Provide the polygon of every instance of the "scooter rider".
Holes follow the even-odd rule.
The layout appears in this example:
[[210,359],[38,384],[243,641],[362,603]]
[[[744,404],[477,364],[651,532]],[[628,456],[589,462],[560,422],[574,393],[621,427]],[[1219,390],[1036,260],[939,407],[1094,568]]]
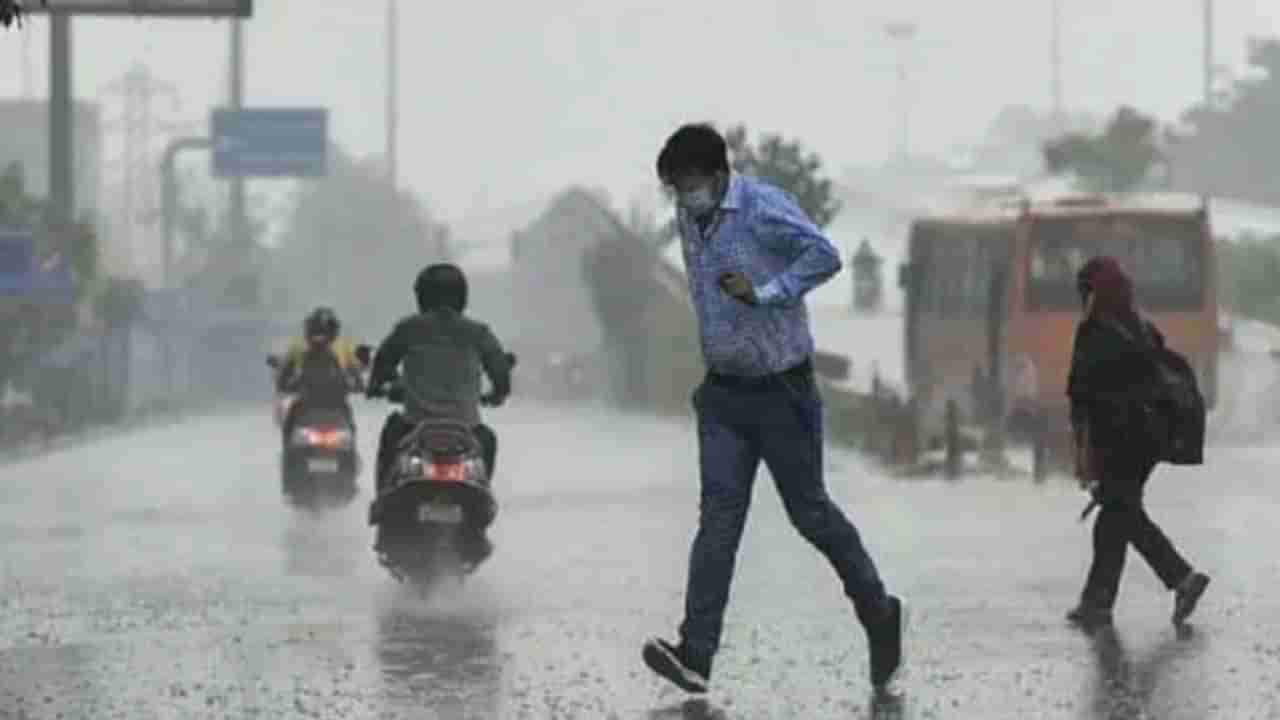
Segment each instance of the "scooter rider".
[[351,421],[351,410],[346,398],[347,393],[363,391],[361,366],[352,344],[340,336],[341,325],[336,313],[329,307],[318,307],[305,317],[303,324],[303,338],[291,342],[277,377],[277,392],[296,395],[297,400],[290,405],[282,422],[282,429],[287,438],[298,415],[304,407],[341,409]]
[[[511,359],[488,326],[463,315],[468,301],[468,283],[464,272],[456,265],[444,263],[427,266],[413,284],[419,312],[400,321],[378,348],[373,363],[367,394],[378,396],[403,363],[404,412],[390,413],[381,432],[377,461],[377,490],[381,493],[398,444],[422,419],[441,418],[460,420],[471,427],[482,449],[490,483],[495,469],[497,439],[493,430],[481,422],[479,407],[482,401],[496,407],[511,393]],[[492,383],[492,394],[481,397],[481,370]],[[488,552],[488,541],[482,538],[485,556]]]

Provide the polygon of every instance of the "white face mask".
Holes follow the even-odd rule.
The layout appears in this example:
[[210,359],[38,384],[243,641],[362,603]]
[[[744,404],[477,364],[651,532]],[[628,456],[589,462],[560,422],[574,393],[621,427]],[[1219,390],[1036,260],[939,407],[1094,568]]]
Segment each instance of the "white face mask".
[[679,204],[689,213],[696,217],[702,217],[715,209],[716,203],[715,197],[710,187],[704,187],[697,190],[681,194],[678,199]]
[[695,217],[703,217],[715,210],[718,204],[718,200],[715,183],[714,182],[693,190],[677,193],[677,203],[691,215]]

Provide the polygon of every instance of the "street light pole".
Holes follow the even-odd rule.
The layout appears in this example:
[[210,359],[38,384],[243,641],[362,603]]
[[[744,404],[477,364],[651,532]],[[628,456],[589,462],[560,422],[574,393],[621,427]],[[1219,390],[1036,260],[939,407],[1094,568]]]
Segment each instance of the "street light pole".
[[65,12],[50,12],[50,94],[48,110],[49,132],[49,199],[54,215],[54,223],[72,223],[75,215],[74,178],[73,103],[72,77],[71,16]]
[[1052,0],[1051,35],[1051,93],[1053,122],[1056,132],[1062,132],[1064,128],[1064,115],[1062,89],[1062,54],[1061,50],[1062,20],[1062,0]]
[[[244,55],[242,21],[237,17],[231,20],[230,36],[229,101],[231,110],[240,111],[243,106]],[[248,246],[246,211],[246,191],[244,178],[237,176],[231,178],[230,217],[231,242],[234,246],[242,249]]]
[[386,99],[386,157],[388,181],[393,192],[397,184],[397,170],[398,90],[398,17],[397,0],[388,0],[386,24],[387,22]]
[[1206,107],[1212,107],[1214,96],[1214,0],[1203,0],[1203,84],[1203,101]]

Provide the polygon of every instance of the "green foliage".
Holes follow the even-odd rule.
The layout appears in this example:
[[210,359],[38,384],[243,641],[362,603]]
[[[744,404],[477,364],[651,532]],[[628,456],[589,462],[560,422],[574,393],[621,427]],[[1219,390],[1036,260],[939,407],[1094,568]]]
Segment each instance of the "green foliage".
[[1280,237],[1265,238],[1257,237],[1248,237],[1230,242],[1218,242],[1217,250],[1219,301],[1237,314],[1280,325],[1280,274]]
[[411,283],[422,266],[448,258],[447,228],[433,220],[418,199],[406,190],[393,191],[382,168],[373,161],[357,161],[336,147],[331,147],[328,176],[300,187],[276,257],[275,296],[289,296],[291,304],[303,307],[323,303],[337,307],[341,316],[354,318],[356,324],[381,333],[392,319],[412,309]]
[[841,203],[832,195],[832,181],[822,176],[822,161],[816,153],[806,152],[798,141],[789,141],[776,134],[764,134],[754,145],[749,141],[747,128],[741,124],[727,131],[725,138],[730,150],[732,168],[737,172],[757,176],[774,184],[792,194],[800,206],[820,228],[826,227],[840,211]]
[[31,227],[37,229],[37,252],[43,255],[60,252],[66,258],[75,274],[81,298],[92,293],[99,266],[99,244],[96,231],[92,223],[85,219],[72,223],[62,223],[48,214],[45,202],[28,194],[22,167],[14,162],[0,176],[0,225],[15,227]]
[[112,328],[128,327],[143,318],[145,287],[139,279],[111,277],[106,280],[95,298],[96,309],[107,327]]
[[[16,163],[9,166],[0,175],[0,226],[34,229],[36,252],[41,257],[60,252],[70,265],[76,279],[76,290],[81,300],[95,294],[98,271],[98,242],[93,226],[90,222],[62,223],[51,222],[45,203],[27,193],[22,167]],[[21,369],[44,351],[58,343],[75,326],[75,315],[72,309],[62,304],[0,304],[0,325],[4,330],[0,337],[0,393],[7,382],[22,375]]]
[[24,173],[20,164],[12,162],[0,177],[0,223],[13,226],[31,225],[39,218],[41,210],[40,203],[26,193]]
[[1275,142],[1276,128],[1280,126],[1280,38],[1267,38],[1251,42],[1247,56],[1250,71],[1233,81],[1230,88],[1208,105],[1200,102],[1183,114],[1184,131],[1169,134],[1168,141],[1178,184],[1186,189],[1269,204],[1280,204],[1280,175],[1274,171],[1280,164],[1280,145]]
[[1126,106],[1118,110],[1101,134],[1070,133],[1045,143],[1043,147],[1044,158],[1049,171],[1055,173],[1074,172],[1086,189],[1099,192],[1121,192],[1136,189],[1146,182],[1163,158],[1157,143],[1157,125],[1154,119]]
[[[7,28],[11,27],[14,23],[21,24],[23,7],[19,0],[0,0],[0,26]],[[40,0],[42,6],[47,6],[47,0]]]
[[59,251],[64,252],[77,279],[79,296],[83,299],[93,286],[99,275],[99,263],[100,257],[98,236],[94,227],[85,220],[73,224],[60,226],[51,230]]

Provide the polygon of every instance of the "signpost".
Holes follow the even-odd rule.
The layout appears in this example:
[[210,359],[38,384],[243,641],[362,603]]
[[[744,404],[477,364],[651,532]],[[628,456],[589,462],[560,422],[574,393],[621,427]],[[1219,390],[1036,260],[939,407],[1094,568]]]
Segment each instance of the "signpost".
[[31,14],[60,13],[75,15],[105,15],[190,17],[251,17],[254,0],[44,0],[24,3],[23,12]]
[[237,110],[217,109],[212,112],[210,137],[213,149],[213,174],[218,177],[322,177],[327,171],[328,130],[327,110],[314,108],[282,108]]
[[0,297],[18,297],[24,302],[48,302],[69,303],[75,300],[75,285],[70,270],[58,255],[41,262],[37,262],[33,229],[8,227],[0,229]]
[[71,17],[76,16],[129,16],[205,18],[234,18],[236,22],[252,16],[254,0],[42,0],[23,2],[23,12],[33,15],[47,14],[50,18],[49,165],[49,201],[54,215],[69,223],[75,216],[76,210],[73,182],[74,166],[72,128]]

